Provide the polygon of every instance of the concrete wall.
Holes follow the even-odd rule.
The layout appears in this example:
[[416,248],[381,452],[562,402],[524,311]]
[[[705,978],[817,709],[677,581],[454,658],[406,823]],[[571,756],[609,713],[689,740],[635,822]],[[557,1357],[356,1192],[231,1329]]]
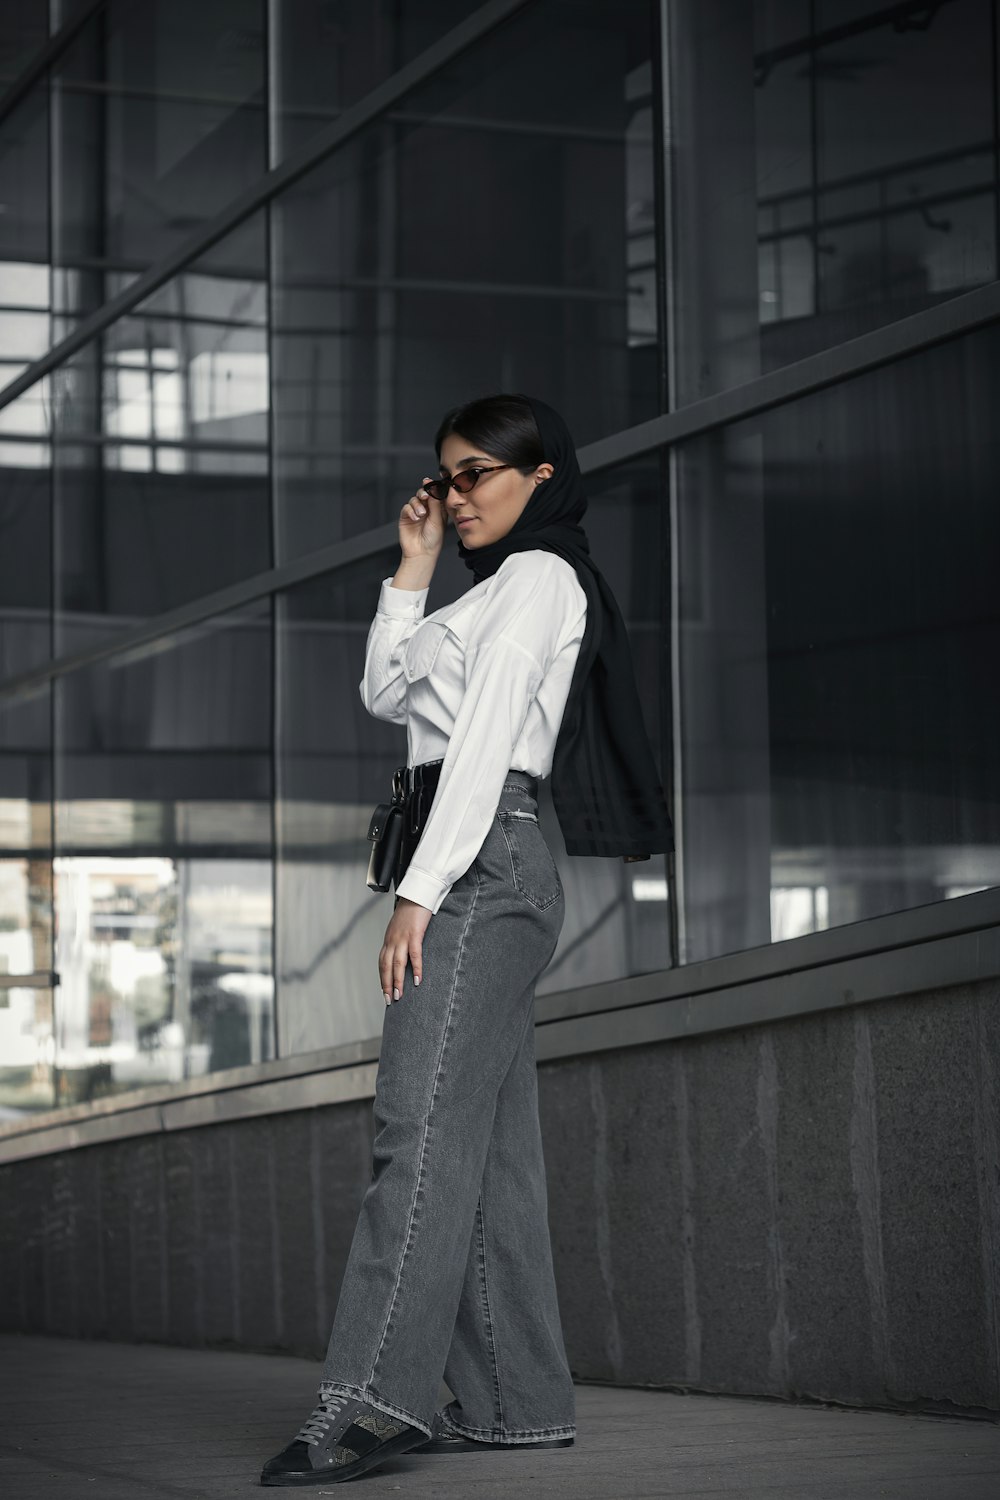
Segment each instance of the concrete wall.
[[[541,1103],[560,1301],[572,1369],[582,1379],[1000,1414],[997,1313],[1000,1291],[1000,984],[990,981],[646,1047],[630,1047],[540,1065]],[[0,1279],[3,1327],[87,1336],[237,1346],[323,1355],[356,1215],[370,1173],[371,1101],[366,1100],[81,1148],[0,1167]]]

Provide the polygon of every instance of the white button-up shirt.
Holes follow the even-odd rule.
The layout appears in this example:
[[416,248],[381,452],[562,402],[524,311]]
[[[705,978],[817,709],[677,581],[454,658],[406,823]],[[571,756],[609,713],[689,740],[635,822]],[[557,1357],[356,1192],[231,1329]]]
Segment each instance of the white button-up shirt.
[[444,757],[432,807],[397,894],[437,912],[453,883],[468,870],[482,846],[497,809],[505,776],[512,767],[544,779],[551,771],[554,749],[585,627],[588,601],[572,564],[544,548],[509,554],[496,572],[429,616],[423,616],[428,591],[393,588],[391,578],[384,579],[368,638],[360,694],[367,710],[380,720],[407,725],[408,766]]

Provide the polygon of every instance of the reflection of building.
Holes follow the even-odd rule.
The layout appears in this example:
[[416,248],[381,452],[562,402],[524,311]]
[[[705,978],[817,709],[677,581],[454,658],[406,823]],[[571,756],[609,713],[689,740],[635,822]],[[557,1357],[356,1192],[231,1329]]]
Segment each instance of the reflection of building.
[[[623,607],[678,829],[677,857],[637,867],[564,858],[549,801],[542,808],[567,890],[567,923],[537,1004],[552,1211],[570,1345],[580,1374],[627,1381],[998,1409],[995,1283],[1000,837],[996,789],[998,214],[994,5],[730,6],[715,0],[531,0],[475,10],[444,0],[396,8],[299,0],[260,4],[107,3],[55,8],[52,42],[15,6],[0,16],[0,714],[0,1149],[17,1181],[48,1163],[68,1172],[110,1149],[155,1247],[210,1200],[224,1222],[280,1222],[287,1182],[321,1183],[367,1131],[382,1009],[374,967],[389,908],[364,887],[366,820],[406,747],[362,709],[356,689],[376,590],[397,558],[395,516],[432,460],[431,435],[444,409],[476,392],[528,388],[566,411],[591,485],[587,532]],[[298,1252],[281,1227],[231,1315],[208,1293],[237,1251],[205,1230],[187,1272],[201,1290],[137,1331],[112,1298],[72,1330],[319,1348],[329,1311],[273,1295]],[[311,1200],[313,1244],[343,1250],[343,1202],[365,1170],[362,1149],[349,1172]],[[436,605],[469,583],[449,549],[432,588]]]

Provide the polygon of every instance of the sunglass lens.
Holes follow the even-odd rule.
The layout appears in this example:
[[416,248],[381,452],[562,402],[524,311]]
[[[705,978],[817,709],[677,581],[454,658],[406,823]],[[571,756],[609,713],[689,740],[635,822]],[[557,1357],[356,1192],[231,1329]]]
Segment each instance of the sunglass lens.
[[453,481],[455,488],[461,493],[467,493],[473,488],[479,477],[479,472],[475,470],[469,471],[461,471],[453,477]]
[[448,486],[446,481],[438,480],[433,480],[426,483],[423,487],[432,497],[443,503],[447,498]]

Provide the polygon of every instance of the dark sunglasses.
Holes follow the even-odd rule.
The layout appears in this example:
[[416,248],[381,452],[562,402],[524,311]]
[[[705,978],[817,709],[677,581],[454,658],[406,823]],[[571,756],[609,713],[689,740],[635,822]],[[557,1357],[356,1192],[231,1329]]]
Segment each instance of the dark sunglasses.
[[482,474],[510,468],[510,465],[498,465],[489,467],[469,468],[458,472],[449,479],[443,478],[428,481],[421,486],[429,495],[443,503],[447,500],[449,490],[453,488],[464,495],[474,488]]

